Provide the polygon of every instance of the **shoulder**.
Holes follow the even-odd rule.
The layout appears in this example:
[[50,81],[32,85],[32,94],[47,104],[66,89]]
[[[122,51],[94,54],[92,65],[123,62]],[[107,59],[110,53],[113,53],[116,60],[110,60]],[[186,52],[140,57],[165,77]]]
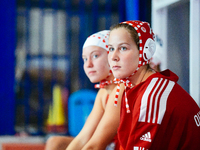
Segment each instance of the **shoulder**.
[[103,111],[104,109],[103,101],[107,95],[107,93],[105,89],[102,88],[98,90],[95,100],[95,105],[93,106],[98,107],[102,107]]
[[125,87],[123,83],[121,83],[119,87],[118,87],[117,83],[116,85],[110,93],[109,96],[108,100],[108,104],[112,104],[110,105],[114,106],[112,105],[117,104],[117,106],[121,106],[121,101],[124,91]]
[[99,90],[97,94],[96,99],[100,99],[102,101],[103,98],[104,100],[106,96],[107,98],[108,92],[103,88],[99,89]]
[[102,94],[106,94],[107,93],[105,89],[104,88],[100,88],[97,94],[97,96],[102,96]]
[[199,111],[199,107],[195,101],[190,95],[188,92],[183,89],[180,85],[176,83],[174,86],[173,91],[170,93],[168,102],[171,109],[172,108],[180,109],[180,111],[184,111],[182,113],[186,112],[185,116],[186,115],[190,112]]
[[143,83],[139,86],[137,92],[134,94],[137,94],[138,99],[136,104],[139,105],[140,111],[139,118],[139,122],[149,122],[154,123],[161,124],[162,120],[167,109],[167,105],[169,97],[169,96],[173,90],[174,86],[176,83],[175,82],[163,77],[153,75],[153,76],[148,79]]
[[112,98],[116,96],[117,95],[122,96],[123,92],[124,94],[125,87],[123,83],[121,83],[119,87],[116,85],[111,92],[109,97],[113,97]]
[[124,83],[121,83],[119,87],[118,86],[116,83],[116,85],[113,89],[111,93],[117,92],[116,91],[118,87],[120,90],[120,93],[124,91],[125,88]]

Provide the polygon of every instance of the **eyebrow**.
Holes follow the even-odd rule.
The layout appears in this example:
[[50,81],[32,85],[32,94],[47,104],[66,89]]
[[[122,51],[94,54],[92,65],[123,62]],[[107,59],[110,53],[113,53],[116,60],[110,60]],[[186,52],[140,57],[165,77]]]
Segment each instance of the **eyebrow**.
[[[123,43],[118,44],[118,46],[120,46],[124,44],[130,45],[131,44],[125,42]],[[108,46],[112,46],[112,44],[108,44]]]
[[[90,55],[94,53],[102,53],[98,50],[95,50],[91,52]],[[84,56],[86,55],[82,55],[82,57]]]

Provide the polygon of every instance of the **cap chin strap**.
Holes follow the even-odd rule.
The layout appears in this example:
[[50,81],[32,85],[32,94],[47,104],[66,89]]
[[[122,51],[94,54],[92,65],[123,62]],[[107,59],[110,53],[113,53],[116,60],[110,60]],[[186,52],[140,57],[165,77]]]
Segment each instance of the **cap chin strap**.
[[115,78],[113,82],[116,84],[117,84],[117,88],[115,97],[114,106],[117,106],[117,103],[120,90],[120,83],[124,83],[125,87],[125,99],[126,109],[127,113],[130,113],[130,110],[127,97],[126,88],[129,87],[127,88],[132,88],[133,86],[133,85],[129,79],[128,78],[132,76],[139,70],[140,66],[138,64],[138,66],[134,73],[132,74],[128,77],[124,79],[119,79]]
[[127,97],[126,90],[127,87],[131,88],[132,86],[132,82],[131,84],[130,80],[126,79],[119,79],[115,78],[114,81],[115,84],[117,84],[117,89],[115,97],[114,106],[117,106],[118,98],[120,90],[120,83],[124,83],[125,87],[125,97],[126,109],[127,113],[130,113],[130,110]]
[[93,87],[98,88],[104,88],[105,86],[113,83],[112,80],[107,81],[105,78],[104,80],[102,80],[99,84],[95,84],[95,86]]

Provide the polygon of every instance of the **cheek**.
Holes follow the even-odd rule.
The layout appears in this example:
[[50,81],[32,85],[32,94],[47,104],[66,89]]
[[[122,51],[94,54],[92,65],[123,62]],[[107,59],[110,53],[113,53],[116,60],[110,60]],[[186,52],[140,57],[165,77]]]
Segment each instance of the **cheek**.
[[133,62],[133,56],[129,55],[124,56],[126,57],[121,57],[121,60],[123,63],[130,64]]
[[107,70],[109,71],[110,67],[109,66],[108,61],[102,63],[101,64],[100,68],[104,71],[108,71]]
[[108,75],[110,69],[107,58],[106,60],[100,62],[98,66],[99,72],[105,75],[105,74]]
[[85,74],[87,70],[87,68],[85,64],[84,64],[83,63],[83,67]]
[[110,64],[112,59],[111,58],[111,54],[109,52],[108,57],[108,63]]
[[121,61],[125,62],[126,67],[130,69],[130,67],[133,71],[134,70],[137,68],[139,61],[139,56],[135,55],[128,55],[127,57],[123,57],[125,58]]

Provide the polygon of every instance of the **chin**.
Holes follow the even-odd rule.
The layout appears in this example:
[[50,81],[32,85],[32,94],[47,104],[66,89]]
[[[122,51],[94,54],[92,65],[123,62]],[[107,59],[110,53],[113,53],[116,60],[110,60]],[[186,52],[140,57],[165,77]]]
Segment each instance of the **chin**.
[[127,78],[125,77],[124,76],[119,74],[114,74],[113,72],[114,77],[120,79]]
[[93,83],[99,83],[100,82],[107,77],[108,76],[99,78],[97,77],[93,78],[89,78],[90,82]]
[[101,81],[98,79],[89,78],[90,82],[93,83],[97,83]]

